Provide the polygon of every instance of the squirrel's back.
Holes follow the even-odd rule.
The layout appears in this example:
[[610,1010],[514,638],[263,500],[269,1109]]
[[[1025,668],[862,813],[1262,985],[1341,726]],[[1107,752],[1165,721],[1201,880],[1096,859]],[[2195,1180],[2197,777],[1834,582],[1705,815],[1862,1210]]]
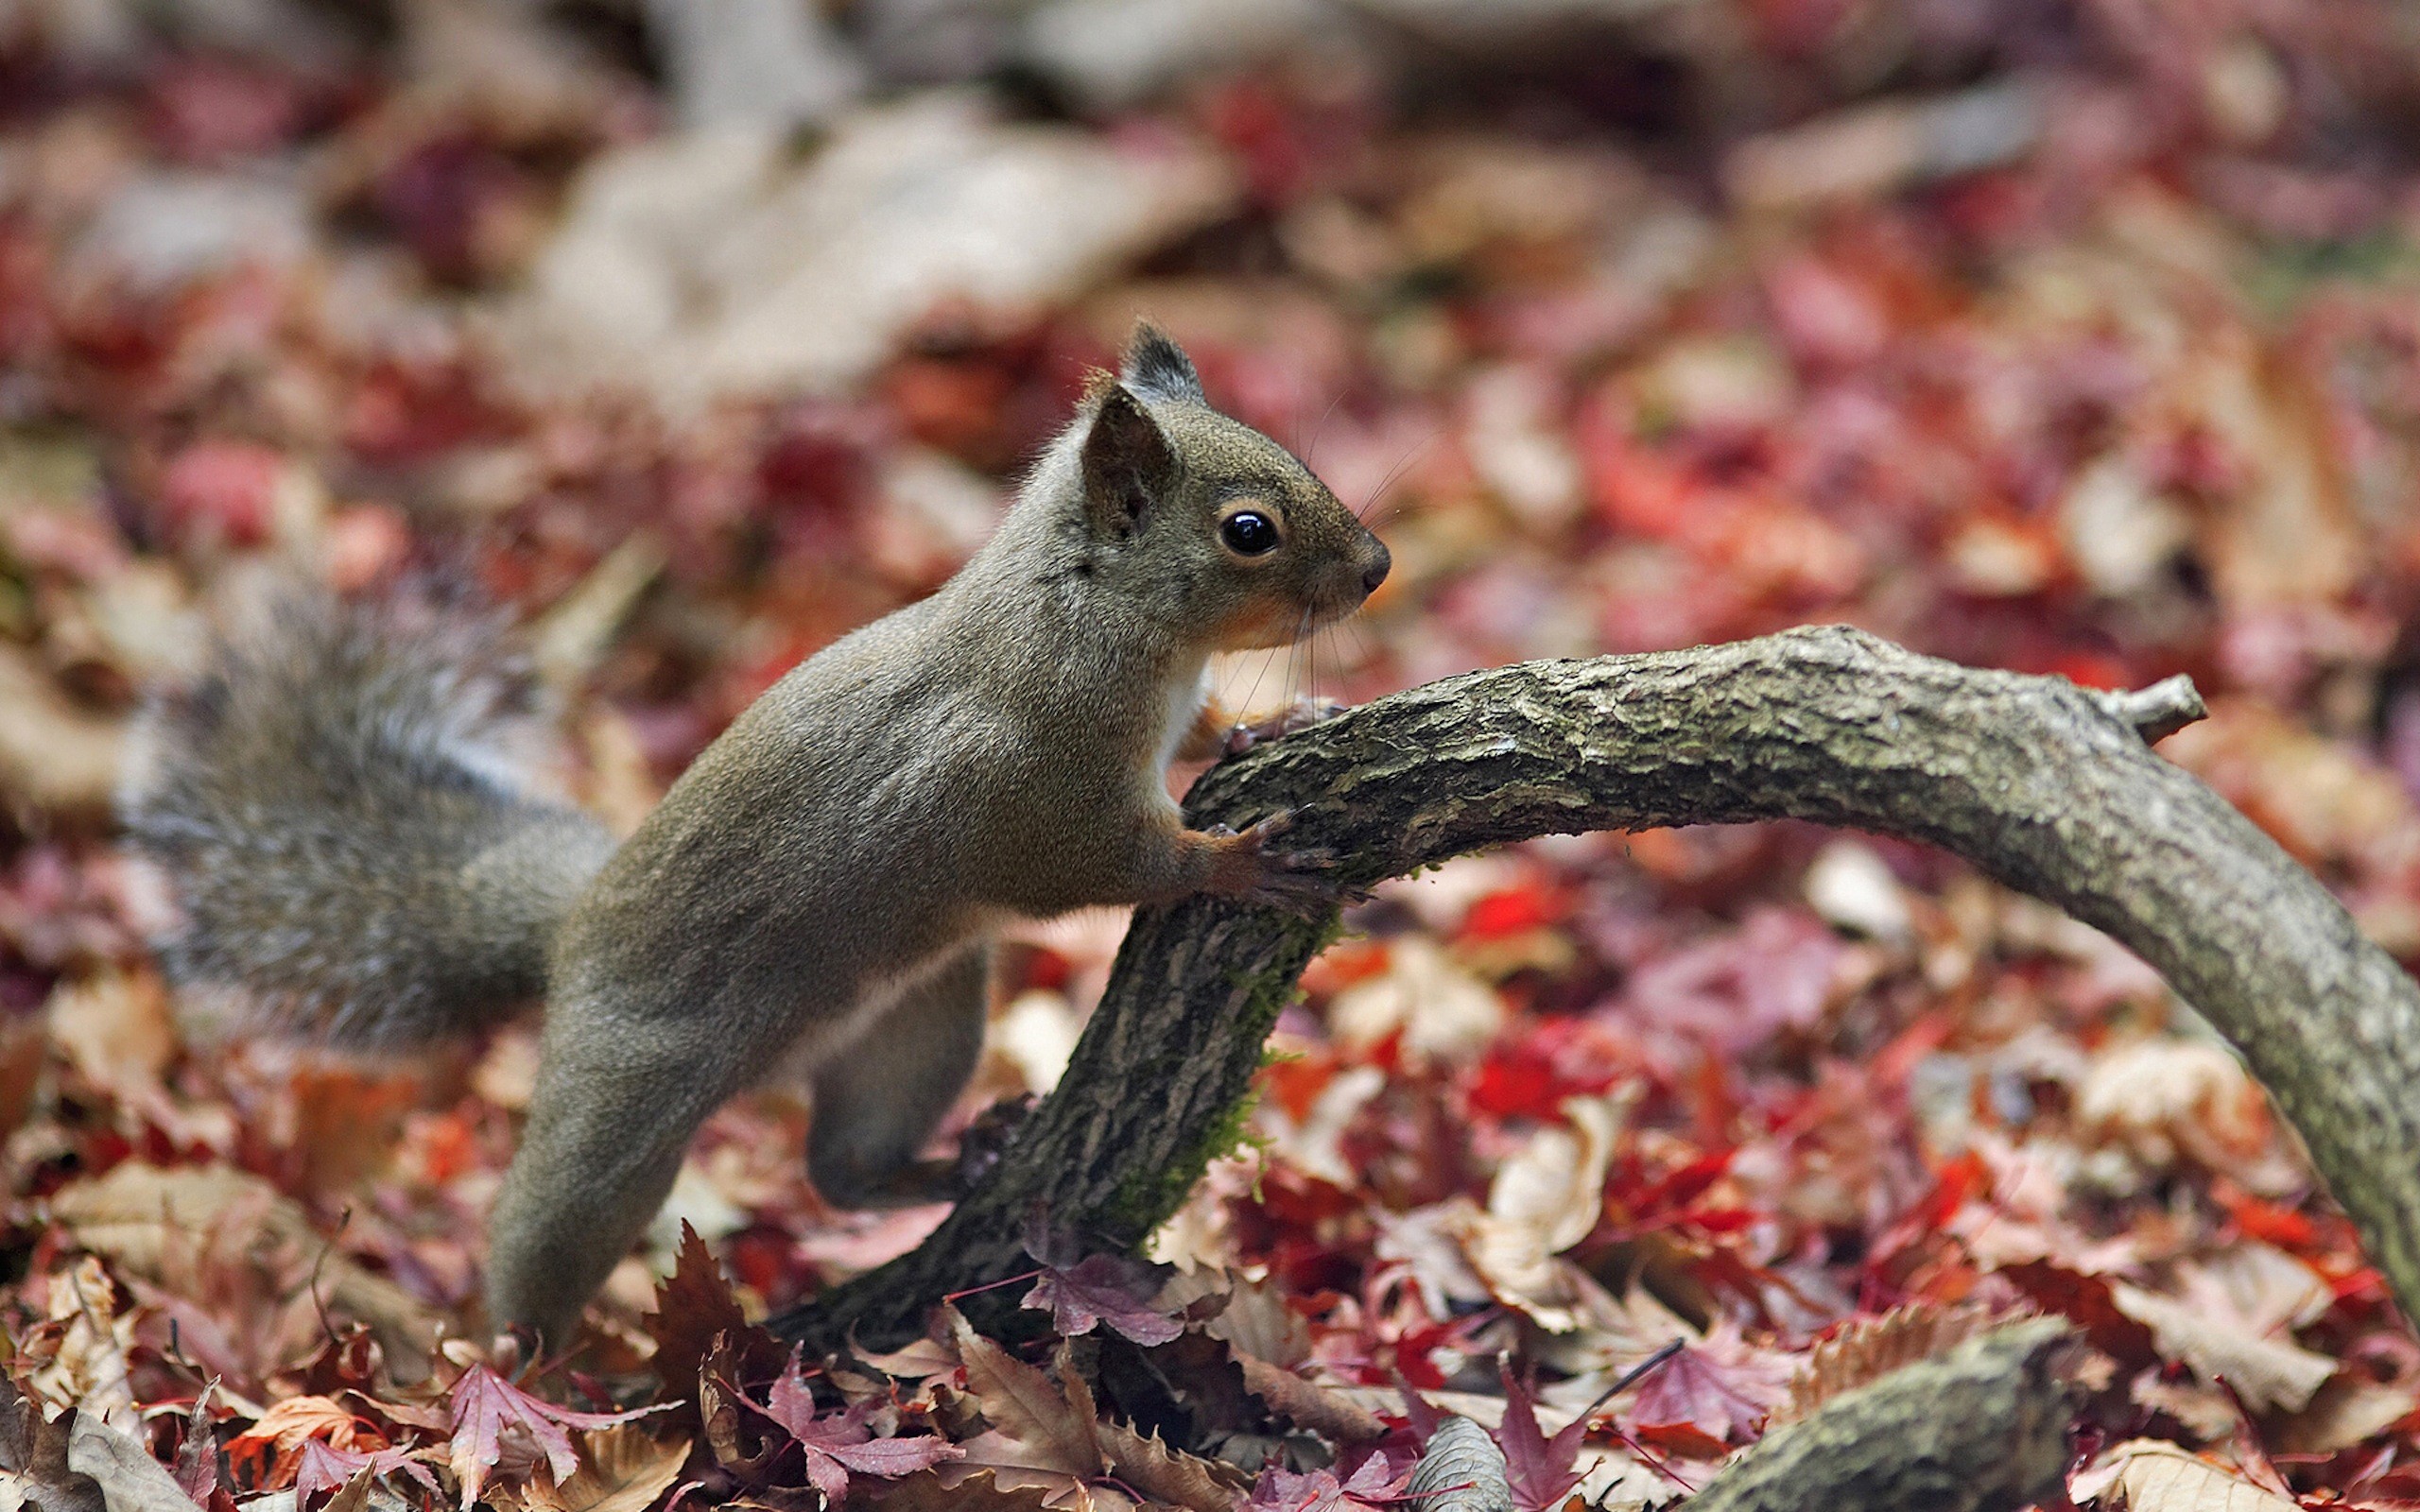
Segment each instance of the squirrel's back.
[[168,872],[182,920],[159,944],[164,968],[181,986],[233,1002],[256,1021],[347,1048],[399,1048],[461,1034],[543,997],[549,943],[565,912],[614,849],[613,838],[588,815],[534,795],[525,778],[532,682],[504,653],[496,624],[406,594],[358,604],[292,586],[266,595],[249,622],[222,638],[198,679],[157,696],[144,713],[120,803],[133,844]]

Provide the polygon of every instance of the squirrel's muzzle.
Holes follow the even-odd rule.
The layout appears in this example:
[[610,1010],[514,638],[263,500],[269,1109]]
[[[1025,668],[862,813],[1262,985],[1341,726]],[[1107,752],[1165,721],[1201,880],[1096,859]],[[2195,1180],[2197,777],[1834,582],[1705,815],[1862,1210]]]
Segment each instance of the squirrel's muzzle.
[[1360,576],[1364,596],[1374,593],[1385,581],[1391,570],[1392,556],[1385,544],[1374,536],[1370,539],[1371,557]]

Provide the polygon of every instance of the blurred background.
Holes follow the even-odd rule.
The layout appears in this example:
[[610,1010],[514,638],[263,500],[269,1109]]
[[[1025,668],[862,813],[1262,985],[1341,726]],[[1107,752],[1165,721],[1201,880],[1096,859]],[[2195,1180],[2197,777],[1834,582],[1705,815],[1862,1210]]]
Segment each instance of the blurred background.
[[[1224,668],[1231,701],[1349,698],[1511,659],[1656,649],[1841,619],[1953,659],[2123,686],[2190,672],[2214,716],[2166,744],[2323,875],[2391,950],[2420,954],[2420,9],[2381,0],[0,0],[0,1107],[25,1317],[80,1235],[39,1204],[132,1160],[234,1167],[295,1203],[415,1309],[456,1307],[474,1291],[475,1228],[527,1088],[527,1043],[509,1039],[475,1066],[377,1073],[182,1046],[138,944],[160,906],[112,852],[105,806],[137,690],[190,662],[207,603],[250,563],[294,553],[354,590],[427,563],[468,571],[520,615],[567,708],[563,781],[623,826],[764,686],[829,639],[938,585],[985,537],[1028,460],[1143,313],[1190,347],[1215,401],[1294,448],[1389,540],[1397,571],[1361,619],[1310,645]],[[1481,1269],[1402,1292],[1414,1220],[1483,1196],[1496,1161],[1571,1097],[1631,1089],[1606,1216],[1578,1252],[1601,1282],[1645,1274],[1691,1327],[1745,1326],[1774,1349],[1862,1305],[2017,1288],[2052,1299],[2142,1204],[2180,1201],[2207,1223],[2126,1255],[2129,1276],[2187,1296],[2175,1267],[2274,1210],[2263,1241],[2335,1290],[2333,1349],[2378,1326],[2383,1304],[2247,1085],[2129,957],[1920,850],[1773,825],[1553,843],[1464,864],[1385,896],[1314,972],[1263,1102],[1260,1187],[1231,1172],[1188,1211],[1184,1246],[1357,1301],[1329,1353],[1444,1381],[1485,1342],[1465,1292],[1519,1314],[1522,1282]],[[798,1109],[771,1099],[717,1120],[675,1200],[759,1298],[779,1304],[914,1240],[917,1221],[824,1213],[796,1174]],[[1049,1084],[1119,934],[1108,917],[1037,934],[1008,961],[986,1097]],[[252,1292],[147,1282],[241,1377],[312,1332],[266,1260]],[[2217,1434],[2220,1397],[2176,1366],[2157,1411]],[[1746,1415],[1693,1418],[1692,1451],[1744,1436]],[[2116,1063],[2112,1042],[2187,1058]],[[1958,1228],[1978,1203],[1999,1250]]]

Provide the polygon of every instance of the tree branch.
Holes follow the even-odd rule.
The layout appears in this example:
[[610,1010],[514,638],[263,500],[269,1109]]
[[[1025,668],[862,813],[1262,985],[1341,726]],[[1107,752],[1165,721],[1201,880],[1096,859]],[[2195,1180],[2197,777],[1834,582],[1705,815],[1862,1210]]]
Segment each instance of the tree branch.
[[[1446,679],[1392,696],[1212,768],[1187,797],[1190,822],[1241,825],[1278,808],[1299,811],[1293,843],[1334,849],[1346,883],[1362,887],[1482,847],[1549,833],[1791,817],[1928,841],[2105,931],[2145,958],[2244,1053],[2349,1214],[2409,1315],[2420,1310],[2420,991],[2322,886],[2230,805],[2144,745],[2198,713],[2199,701],[2181,679],[2132,695],[2091,694],[2061,679],[1956,667],[1843,627],[1819,627],[1694,651],[1516,665]],[[1103,1000],[1057,1091],[1020,1129],[999,1164],[919,1249],[773,1321],[778,1332],[832,1347],[853,1332],[869,1344],[910,1333],[938,1297],[1025,1269],[1017,1231],[1034,1206],[1117,1245],[1137,1245],[1181,1203],[1208,1159],[1233,1145],[1265,1036],[1332,923],[1202,899],[1136,913]]]
[[1789,1512],[1810,1507],[1855,1507],[1863,1512],[2008,1512],[2044,1499],[2063,1483],[2067,1455],[2066,1429],[2078,1404],[2071,1360],[2083,1352],[2072,1326],[2060,1319],[2035,1318],[1968,1340],[1944,1357],[1911,1364],[1831,1401],[1802,1421],[1779,1428],[1741,1453],[1686,1503],[1690,1512]]

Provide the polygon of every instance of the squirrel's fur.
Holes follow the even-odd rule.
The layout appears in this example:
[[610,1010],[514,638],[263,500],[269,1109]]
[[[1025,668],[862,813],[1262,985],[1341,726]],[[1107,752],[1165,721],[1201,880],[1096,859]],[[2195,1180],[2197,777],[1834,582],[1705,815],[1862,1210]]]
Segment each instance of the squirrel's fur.
[[1225,722],[1203,697],[1203,666],[1216,650],[1282,644],[1355,610],[1387,574],[1386,548],[1282,447],[1209,407],[1184,353],[1147,327],[1040,462],[992,541],[935,594],[838,641],[781,679],[706,749],[618,850],[591,820],[527,795],[507,754],[517,708],[489,636],[393,609],[285,603],[230,645],[199,687],[156,702],[126,810],[137,842],[172,871],[187,919],[164,954],[179,981],[245,988],[286,1022],[353,1045],[406,1044],[461,1031],[542,992],[547,1005],[532,1112],[496,1209],[487,1287],[492,1317],[561,1343],[584,1301],[662,1203],[694,1128],[724,1099],[778,1064],[804,1064],[816,1084],[808,1168],[824,1195],[846,1204],[931,1198],[937,1175],[914,1159],[972,1070],[983,1025],[988,937],[1004,920],[1209,892],[1279,900],[1332,895],[1322,855],[1280,852],[1285,815],[1237,833],[1186,831],[1164,783],[1168,760],[1218,749]]
[[170,873],[182,920],[157,947],[171,979],[276,1026],[347,1049],[401,1050],[468,1032],[538,1000],[545,987],[545,946],[569,905],[614,850],[613,838],[587,814],[535,796],[523,772],[531,743],[532,680],[509,651],[493,616],[468,617],[420,593],[351,604],[286,586],[273,591],[219,641],[206,673],[190,685],[155,694],[141,721],[119,803],[132,839]]

